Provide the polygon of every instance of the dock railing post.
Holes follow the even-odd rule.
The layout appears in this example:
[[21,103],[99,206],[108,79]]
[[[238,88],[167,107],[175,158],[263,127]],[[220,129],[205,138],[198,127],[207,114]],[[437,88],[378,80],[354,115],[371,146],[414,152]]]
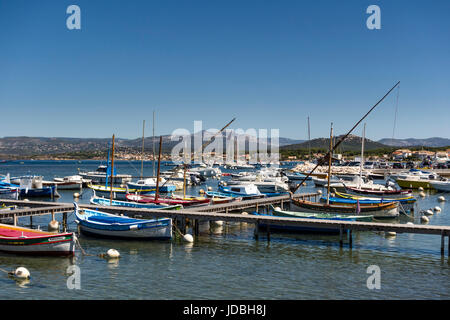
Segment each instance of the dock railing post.
[[349,229],[348,233],[349,247],[352,248],[352,229]]
[[259,226],[258,222],[255,222],[255,227],[254,234],[255,240],[258,240],[259,234]]

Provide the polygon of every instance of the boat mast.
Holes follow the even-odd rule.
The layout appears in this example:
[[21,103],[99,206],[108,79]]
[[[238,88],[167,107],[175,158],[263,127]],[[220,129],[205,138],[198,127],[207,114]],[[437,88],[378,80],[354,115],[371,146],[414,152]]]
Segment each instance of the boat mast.
[[[333,150],[337,148],[348,136],[369,114],[391,93],[400,83],[400,81],[398,81],[377,103],[370,108],[370,109],[345,135],[341,137],[339,141],[334,145]],[[314,168],[310,171],[296,187],[292,190],[291,194],[294,194],[299,188],[306,179],[311,176],[311,175],[319,166],[324,164],[326,160],[325,160],[330,153],[330,151],[328,154],[318,160],[318,162]]]
[[310,122],[309,115],[307,119],[308,121],[308,146],[309,154],[308,161],[312,162],[311,161],[311,145],[310,128]]
[[142,137],[142,151],[141,158],[142,156],[141,161],[141,174],[140,178],[142,181],[143,177],[143,171],[144,155],[144,132],[145,124],[145,120],[143,120],[143,124]]
[[365,133],[366,124],[365,122],[363,127],[362,144],[361,154],[360,165],[360,175],[359,184],[359,188],[361,188],[362,176],[363,169],[364,157],[364,151]]
[[155,111],[153,111],[153,139],[152,137],[153,145],[153,149],[152,147],[153,155],[153,178],[155,175]]
[[333,142],[332,144],[333,134],[333,123],[331,123],[330,136],[330,142],[328,168],[328,175],[327,180],[328,178],[327,189],[327,205],[329,205],[330,189],[331,168],[332,158]]
[[156,187],[155,198],[155,202],[158,198],[159,194],[159,188],[160,170],[161,157],[162,147],[162,136],[160,136],[159,154],[158,161],[157,176]]
[[111,176],[110,181],[111,179],[110,186],[110,205],[112,205],[112,200],[113,192],[112,190],[113,186],[114,168],[114,153],[115,141],[115,137],[113,133],[112,140],[112,148],[111,159],[112,157],[111,166]]

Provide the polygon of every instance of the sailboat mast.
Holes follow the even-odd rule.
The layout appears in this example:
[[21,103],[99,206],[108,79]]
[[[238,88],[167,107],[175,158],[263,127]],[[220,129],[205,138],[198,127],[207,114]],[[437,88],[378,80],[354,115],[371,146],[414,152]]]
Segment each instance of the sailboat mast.
[[307,119],[308,121],[308,149],[309,154],[308,161],[311,161],[311,145],[310,128],[310,122],[309,115]]
[[161,157],[162,147],[162,136],[160,136],[159,154],[158,160],[157,177],[156,185],[155,200],[157,200],[159,195],[159,188],[160,170]]
[[153,155],[153,178],[155,175],[155,111],[153,111],[153,139],[152,137],[153,145],[153,149],[152,147]]
[[362,177],[363,168],[364,160],[364,152],[365,134],[366,124],[365,122],[363,127],[362,144],[361,154],[360,165],[360,176],[359,187],[361,187]]
[[141,161],[141,174],[140,178],[142,181],[143,177],[143,172],[144,156],[144,134],[145,124],[145,120],[143,120],[142,138],[142,149],[141,158],[142,156]]
[[115,137],[113,133],[112,139],[112,143],[111,162],[111,166],[110,191],[110,205],[112,205],[112,201],[113,191],[112,189],[113,187],[114,167],[114,153],[115,141]]
[[333,142],[332,144],[333,138],[333,123],[331,123],[330,136],[329,158],[328,169],[328,175],[327,180],[328,178],[327,189],[327,205],[329,205],[330,189],[331,168],[332,160],[332,156]]

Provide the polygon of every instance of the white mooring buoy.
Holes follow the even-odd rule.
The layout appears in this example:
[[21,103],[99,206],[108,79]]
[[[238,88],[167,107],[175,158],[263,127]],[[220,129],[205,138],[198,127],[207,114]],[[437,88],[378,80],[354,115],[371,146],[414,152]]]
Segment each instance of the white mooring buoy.
[[434,209],[435,212],[441,212],[441,208],[439,206],[435,206]]
[[48,230],[51,231],[58,231],[59,229],[59,222],[55,220],[53,220],[49,222],[48,226]]
[[193,236],[190,234],[186,234],[183,236],[183,240],[189,243],[192,243],[194,240]]
[[29,279],[30,277],[30,272],[24,267],[19,267],[15,269],[14,273],[14,277],[18,279]]
[[80,197],[80,194],[76,192],[73,194],[73,198],[77,199],[78,198]]
[[424,191],[424,188],[420,186],[418,189],[420,191]]
[[434,214],[432,210],[430,209],[429,209],[425,211],[424,214],[429,215],[433,215]]
[[317,190],[318,195],[319,194],[322,194],[322,190],[318,189],[320,190]]
[[385,232],[385,235],[389,237],[393,237],[396,236],[396,232],[391,231],[389,232]]
[[421,221],[427,223],[425,222],[429,222],[429,218],[424,215],[421,216]]
[[208,191],[212,191],[212,187],[210,185],[208,188]]
[[120,253],[115,249],[109,249],[107,252],[107,258],[109,258],[113,259],[118,258],[120,257]]
[[439,202],[445,202],[446,200],[444,196],[439,196],[438,199]]
[[427,195],[422,191],[420,192],[419,193],[420,198],[421,197],[425,197]]

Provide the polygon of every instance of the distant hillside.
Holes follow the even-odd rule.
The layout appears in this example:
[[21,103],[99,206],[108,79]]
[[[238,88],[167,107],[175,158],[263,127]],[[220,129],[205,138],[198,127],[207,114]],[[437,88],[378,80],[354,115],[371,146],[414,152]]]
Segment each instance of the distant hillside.
[[[310,145],[312,150],[313,149],[329,150],[330,140],[329,138],[317,138],[319,139],[314,139],[309,142],[307,141],[302,143],[289,145],[281,147],[280,146],[280,150],[287,150],[291,151],[300,150],[308,150]],[[353,135],[349,135],[346,139],[338,148],[338,152],[351,151],[356,151],[361,150],[362,142],[362,137],[357,136]],[[384,144],[377,142],[371,140],[366,138],[364,147],[366,151],[380,149],[391,148]],[[333,143],[339,141],[342,135],[334,138]]]
[[418,146],[431,147],[441,147],[450,146],[450,139],[437,137],[431,137],[433,138],[421,139],[416,139],[412,138],[404,139],[397,139],[385,138],[378,141],[378,142],[389,146],[402,147]]
[[[69,154],[84,152],[88,152],[98,154],[105,154],[108,148],[108,144],[112,140],[109,138],[89,138],[41,137],[8,137],[0,138],[0,155],[20,156]],[[130,139],[115,138],[115,146],[116,150],[124,151],[131,150],[140,152],[142,145],[142,138]],[[170,135],[162,135],[163,146],[162,149],[163,153],[170,153],[173,148],[181,141],[181,138],[172,142]],[[145,152],[152,152],[153,144],[155,145],[155,152],[157,153],[159,149],[159,136],[154,138],[152,137],[145,137],[144,142]],[[285,145],[302,142],[303,141],[280,137],[279,142],[280,147]],[[205,132],[200,132],[190,136],[191,142],[191,149],[193,150],[195,137],[200,138],[200,145],[211,138],[202,141],[201,135]],[[248,135],[240,138],[247,140],[246,149],[248,149],[248,140],[255,139]],[[222,135],[222,143],[225,150],[226,144],[225,132]],[[265,141],[259,141],[261,147]],[[267,142],[271,143],[270,137]]]

